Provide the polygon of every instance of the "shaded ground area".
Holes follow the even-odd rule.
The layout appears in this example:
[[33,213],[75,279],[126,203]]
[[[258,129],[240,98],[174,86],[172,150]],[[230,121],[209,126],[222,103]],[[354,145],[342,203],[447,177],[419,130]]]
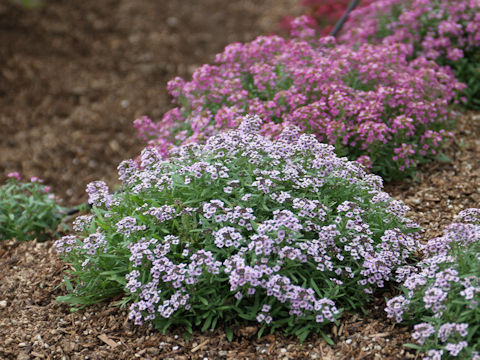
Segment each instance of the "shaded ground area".
[[[121,160],[136,156],[142,147],[131,124],[135,117],[146,114],[158,119],[170,106],[165,89],[166,81],[177,75],[188,77],[197,66],[212,59],[228,42],[252,40],[258,34],[273,32],[280,16],[294,11],[295,0],[235,1],[211,0],[156,1],[138,0],[68,1],[50,0],[38,11],[28,11],[6,4],[0,5],[0,183],[8,171],[20,171],[27,176],[41,176],[69,206],[85,201],[84,188],[89,181],[103,179],[111,185],[116,182],[116,166]],[[196,332],[190,342],[185,344],[181,328],[163,335],[143,327],[136,327],[126,320],[126,311],[108,303],[98,304],[72,314],[67,306],[54,301],[65,290],[60,286],[66,266],[56,258],[52,243],[16,243],[12,241],[0,243],[0,359],[9,359],[368,359],[396,359],[415,358],[414,354],[405,351],[401,344],[410,341],[407,327],[392,324],[383,313],[383,298],[390,293],[381,294],[371,307],[373,311],[368,316],[346,315],[339,325],[328,330],[337,345],[330,346],[319,336],[310,337],[300,349],[297,340],[276,334],[256,339],[254,326],[237,328],[234,342],[228,343],[222,330],[203,334]],[[429,164],[422,167],[417,181],[388,184],[386,190],[412,207],[410,215],[426,228],[425,239],[437,236],[461,209],[476,206],[480,203],[480,114],[470,113],[460,119],[455,141],[446,151],[452,162]]]
[[166,82],[175,76],[189,77],[195,68],[209,61],[229,43],[236,41],[249,41],[259,35],[274,32],[279,18],[295,4],[294,0],[268,0],[259,2],[252,0],[223,1],[219,0],[193,0],[171,1],[128,0],[76,1],[47,0],[41,9],[29,11],[2,1],[0,8],[0,181],[4,181],[7,171],[19,171],[28,176],[40,176],[68,205],[85,201],[84,189],[87,183],[101,178],[111,184],[116,182],[116,167],[120,161],[137,155],[142,146],[131,123],[137,117],[145,114],[157,120],[168,109],[170,100],[166,91]]

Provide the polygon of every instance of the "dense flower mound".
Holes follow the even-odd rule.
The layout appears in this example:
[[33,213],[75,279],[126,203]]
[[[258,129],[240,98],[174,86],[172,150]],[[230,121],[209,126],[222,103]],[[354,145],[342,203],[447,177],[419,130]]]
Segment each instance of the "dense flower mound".
[[261,330],[281,327],[303,339],[312,331],[319,331],[325,323],[335,322],[344,308],[351,310],[363,308],[372,292],[392,279],[397,267],[405,265],[411,254],[418,249],[416,225],[405,217],[406,206],[382,191],[381,178],[365,172],[359,164],[336,156],[332,146],[319,143],[313,135],[301,135],[297,127],[285,128],[276,141],[260,135],[261,119],[249,116],[239,128],[211,137],[204,145],[192,144],[176,148],[166,161],[155,148],[145,148],[138,162],[127,160],[118,167],[124,186],[123,192],[110,194],[104,182],[94,182],[88,188],[93,209],[91,214],[76,219],[75,228],[80,234],[66,236],[56,243],[59,252],[75,269],[67,286],[71,294],[61,299],[76,304],[93,302],[126,291],[125,303],[131,300],[130,317],[137,324],[151,321],[158,329],[165,329],[172,324],[183,324],[190,333],[193,325],[203,325],[203,329],[214,328],[218,321],[228,326],[241,320],[256,321],[262,324]]
[[339,41],[351,44],[362,44],[366,42],[390,44],[395,43],[403,43],[408,44],[410,57],[424,56],[436,61],[441,65],[448,65],[452,67],[458,79],[468,85],[464,92],[468,101],[467,105],[476,108],[480,108],[480,69],[478,65],[480,61],[480,0],[377,0],[371,4],[353,11]]
[[167,154],[169,146],[203,141],[220,130],[237,126],[243,114],[255,113],[265,120],[261,133],[273,137],[278,136],[282,129],[293,124],[303,131],[315,134],[320,141],[335,145],[337,155],[359,161],[387,179],[405,175],[414,170],[417,164],[436,154],[441,146],[451,135],[447,130],[453,117],[449,107],[461,85],[450,72],[434,63],[421,58],[407,64],[404,47],[397,45],[380,46],[366,45],[355,50],[347,46],[334,46],[334,39],[330,37],[313,40],[314,31],[299,20],[294,32],[297,37],[286,39],[276,36],[260,37],[247,44],[235,43],[227,46],[224,52],[216,56],[216,64],[203,66],[196,70],[190,82],[177,78],[169,82],[168,88],[178,106],[165,114],[160,122],[156,123],[145,117],[135,120],[141,138],[147,139],[163,153]]
[[447,227],[443,236],[430,240],[423,248],[426,258],[415,266],[405,266],[397,269],[397,281],[403,281],[404,295],[398,296],[388,301],[386,310],[389,316],[398,322],[405,321],[415,324],[412,336],[416,343],[415,347],[426,354],[425,359],[450,359],[455,358],[480,360],[480,232],[480,209],[469,209],[459,213],[459,222]]
[[42,241],[54,235],[58,227],[62,222],[62,213],[65,209],[57,203],[57,199],[51,191],[50,187],[43,185],[43,180],[33,176],[30,180],[22,181],[20,174],[17,172],[12,172],[7,175],[8,181],[4,184],[0,186],[0,241],[11,239],[22,241],[37,239],[38,241]]

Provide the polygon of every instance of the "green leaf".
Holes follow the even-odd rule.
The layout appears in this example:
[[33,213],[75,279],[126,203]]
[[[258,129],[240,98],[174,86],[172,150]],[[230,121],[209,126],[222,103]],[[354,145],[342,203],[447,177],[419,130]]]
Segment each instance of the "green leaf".
[[226,337],[229,342],[231,342],[233,339],[233,331],[230,327],[226,327],[225,330]]
[[436,161],[441,162],[448,163],[452,163],[452,160],[446,155],[442,152],[440,152],[435,158]]
[[266,328],[265,324],[264,326],[262,326],[259,330],[257,334],[257,338],[260,339]]
[[209,304],[209,302],[204,298],[200,296],[198,296],[198,298],[203,304],[208,306]]
[[[301,345],[303,343],[310,333],[310,329],[307,327],[306,327],[296,332],[295,333],[295,334],[298,338]],[[334,345],[332,341],[332,344],[328,343],[331,345]],[[327,343],[329,342],[326,339]]]
[[321,334],[322,338],[327,342],[327,344],[334,346],[335,344],[333,340],[322,331]]
[[73,287],[69,279],[65,276],[64,277],[64,281],[66,288],[67,291],[69,292],[73,292]]
[[202,332],[205,332],[210,326],[214,315],[212,314],[208,316],[201,329]]

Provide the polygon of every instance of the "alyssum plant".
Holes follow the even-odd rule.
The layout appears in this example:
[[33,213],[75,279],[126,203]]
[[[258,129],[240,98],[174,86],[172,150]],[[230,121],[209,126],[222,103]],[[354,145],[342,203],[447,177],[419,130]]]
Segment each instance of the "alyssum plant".
[[7,175],[9,179],[4,185],[0,186],[0,240],[14,239],[20,241],[36,239],[42,241],[54,234],[63,217],[62,213],[64,209],[57,202],[49,187],[42,184],[43,181],[35,177],[31,178],[29,182],[22,182],[19,173],[15,172]]
[[441,65],[448,65],[453,69],[457,78],[468,85],[463,91],[467,101],[466,105],[473,108],[480,108],[480,0],[377,0],[366,6],[353,11],[345,27],[345,32],[340,38],[340,42],[349,44],[380,43],[386,44],[403,43],[408,47],[410,59],[422,56],[435,61]]
[[134,121],[140,136],[166,154],[172,145],[206,141],[208,137],[224,129],[236,127],[244,114],[254,113],[266,120],[261,133],[274,138],[286,127],[296,125],[303,131],[314,134],[320,141],[334,145],[337,156],[348,156],[350,160],[357,160],[388,180],[412,174],[418,164],[434,158],[443,144],[449,141],[454,118],[451,107],[456,98],[457,90],[463,88],[450,71],[422,58],[407,63],[405,46],[396,44],[383,46],[363,45],[356,48],[336,44],[332,37],[316,39],[314,31],[299,19],[293,32],[297,37],[286,39],[276,36],[260,37],[247,44],[236,43],[228,45],[223,53],[217,55],[214,65],[205,65],[196,70],[190,82],[177,77],[167,85],[177,107],[166,113],[157,124],[145,117]]
[[388,301],[386,310],[389,316],[399,322],[403,321],[410,324],[415,324],[412,336],[416,343],[409,345],[425,354],[424,360],[433,360],[458,358],[480,360],[480,231],[480,209],[468,209],[459,213],[459,222],[452,224],[447,227],[443,236],[429,241],[423,248],[426,258],[414,266],[401,267],[397,269],[397,281],[402,282],[403,294]]
[[165,331],[171,324],[183,324],[190,334],[193,326],[201,325],[203,331],[220,323],[226,326],[227,336],[232,337],[231,326],[241,321],[258,321],[261,325],[260,334],[267,328],[283,328],[287,334],[296,334],[302,341],[311,332],[319,332],[324,325],[336,321],[344,309],[357,311],[365,306],[371,293],[392,279],[397,267],[404,265],[418,246],[415,236],[417,226],[405,217],[406,206],[382,191],[381,178],[365,172],[361,165],[336,156],[332,146],[319,143],[313,135],[301,135],[297,127],[285,128],[277,140],[271,140],[259,134],[262,121],[257,117],[247,117],[239,128],[211,137],[204,145],[192,144],[174,149],[166,161],[155,147],[144,149],[138,163],[129,159],[118,166],[124,192],[111,194],[103,181],[88,185],[92,214],[76,218],[75,227],[79,234],[64,237],[56,243],[59,253],[75,270],[70,272],[67,287],[70,294],[59,299],[74,304],[88,304],[125,292],[123,304],[130,303],[130,318],[137,324],[152,322],[155,327]]

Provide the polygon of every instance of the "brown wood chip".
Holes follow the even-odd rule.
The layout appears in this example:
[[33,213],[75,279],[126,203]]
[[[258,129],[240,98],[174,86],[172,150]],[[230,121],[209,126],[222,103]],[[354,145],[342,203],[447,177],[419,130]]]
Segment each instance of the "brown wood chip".
[[105,343],[110,346],[114,348],[118,346],[118,344],[107,336],[106,334],[100,334],[102,335],[98,335],[98,338]]
[[196,347],[192,348],[191,352],[194,353],[196,352],[205,346],[209,343],[210,339],[208,339],[204,341],[198,345]]

